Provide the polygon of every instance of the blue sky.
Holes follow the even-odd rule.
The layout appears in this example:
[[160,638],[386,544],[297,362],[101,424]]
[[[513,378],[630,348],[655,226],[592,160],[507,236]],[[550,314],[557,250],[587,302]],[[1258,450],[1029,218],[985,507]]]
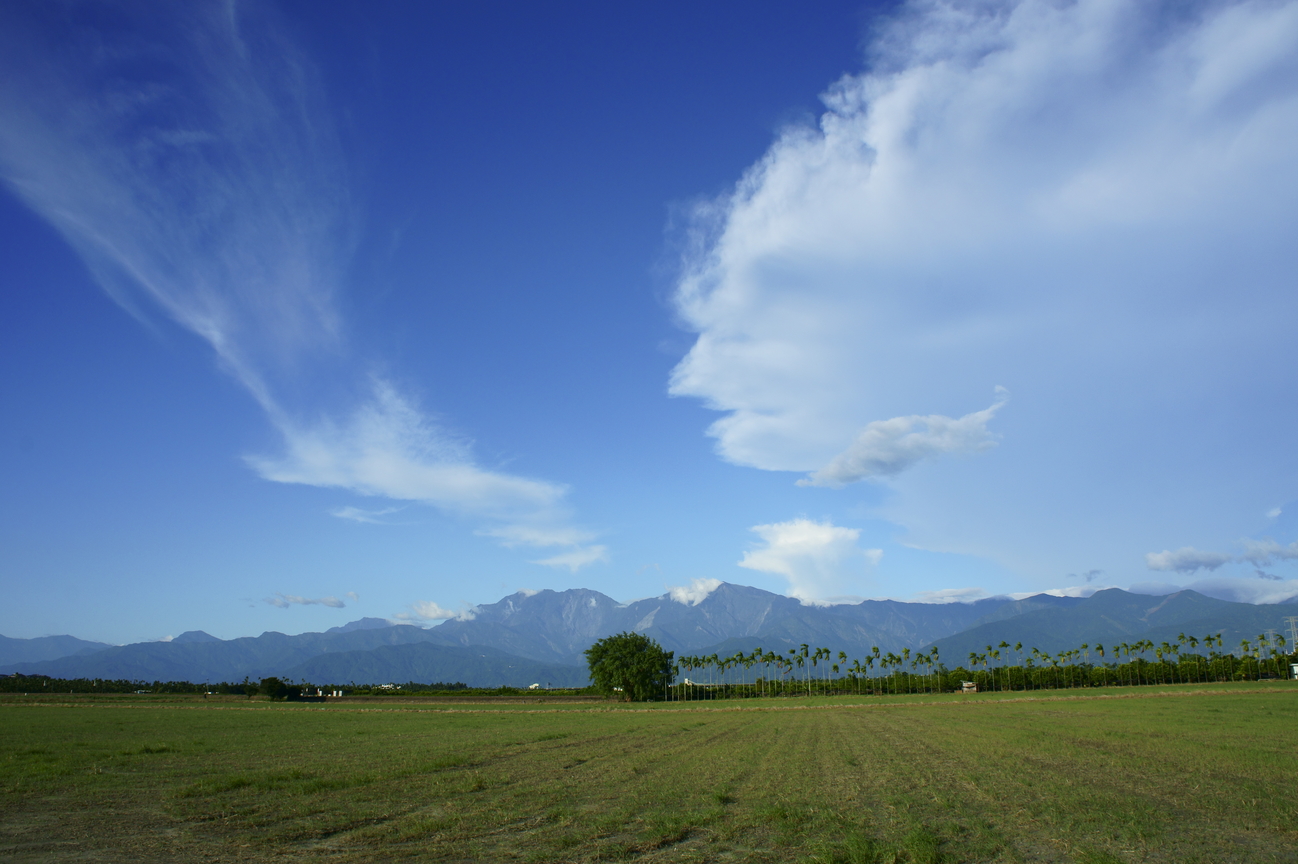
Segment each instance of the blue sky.
[[519,589],[593,587],[623,601],[721,578],[820,602],[857,597],[942,599],[1115,585],[1155,592],[1182,585],[1253,603],[1298,595],[1294,370],[1298,3],[977,2],[657,5],[560,4],[12,4],[0,14],[0,401],[6,421],[0,457],[0,633],[25,637],[64,632],[121,643],[201,628],[221,637],[321,629],[365,615],[432,623]]

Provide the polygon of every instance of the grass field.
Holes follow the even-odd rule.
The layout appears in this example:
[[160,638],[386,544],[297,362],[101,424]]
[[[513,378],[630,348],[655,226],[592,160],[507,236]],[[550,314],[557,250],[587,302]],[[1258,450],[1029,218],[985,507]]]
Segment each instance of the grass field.
[[1298,681],[1043,694],[751,701],[667,706],[360,704],[296,705],[158,697],[0,698],[0,858],[13,861],[316,860],[720,861],[933,862],[943,861],[1206,862],[1298,861]]

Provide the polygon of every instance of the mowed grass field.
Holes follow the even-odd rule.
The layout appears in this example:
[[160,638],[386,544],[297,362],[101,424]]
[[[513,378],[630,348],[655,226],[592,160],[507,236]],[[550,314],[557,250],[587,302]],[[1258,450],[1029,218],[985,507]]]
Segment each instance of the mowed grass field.
[[19,861],[333,860],[562,861],[942,861],[1207,862],[1298,861],[1298,681],[1239,684],[976,696],[759,700],[647,707],[395,704],[327,706],[172,698],[0,699],[0,859]]

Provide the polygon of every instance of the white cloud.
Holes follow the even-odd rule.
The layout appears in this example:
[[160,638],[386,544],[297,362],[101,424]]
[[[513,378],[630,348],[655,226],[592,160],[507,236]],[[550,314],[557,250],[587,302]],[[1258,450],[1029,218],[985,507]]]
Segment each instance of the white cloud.
[[[812,484],[885,476],[893,490],[877,512],[901,526],[908,546],[987,557],[1043,581],[1085,559],[1112,575],[1150,547],[1148,537],[1170,524],[1195,527],[1195,537],[1249,534],[1259,501],[1289,500],[1298,456],[1284,432],[1298,419],[1289,403],[1264,397],[1298,387],[1298,351],[1290,332],[1298,307],[1292,284],[1298,253],[1289,236],[1298,220],[1298,2],[1122,3],[1111,0],[914,0],[878,29],[867,70],[834,83],[817,126],[788,128],[727,196],[699,208],[675,296],[679,319],[698,339],[671,374],[671,393],[698,399],[721,414],[708,430],[722,459],[758,469],[813,473]],[[924,459],[946,451],[941,432],[969,417],[950,449],[976,449],[991,443],[973,400],[996,382],[1014,390],[1016,403],[992,424],[1005,442],[979,459]]]
[[583,567],[595,563],[608,561],[607,548],[601,545],[595,545],[586,547],[580,547],[543,559],[532,561],[531,563],[558,568],[565,568],[574,573]]
[[1017,592],[1006,595],[1015,601],[1042,594],[1060,597],[1077,597],[1082,598],[1089,597],[1099,591],[1118,586],[1104,585],[1099,586],[1089,584],[1079,586],[1051,589],[1045,591]]
[[836,526],[828,521],[820,522],[799,518],[785,522],[754,526],[751,530],[759,536],[765,545],[744,553],[739,566],[784,577],[789,583],[788,595],[809,603],[822,602],[844,594],[842,586],[863,581],[870,567],[878,564],[884,552],[878,549],[862,549],[857,546],[860,530]]
[[1258,540],[1247,539],[1242,541],[1245,551],[1238,559],[1252,564],[1257,567],[1264,567],[1280,561],[1298,560],[1298,541],[1287,545],[1282,545],[1269,538]]
[[441,606],[437,603],[432,601],[420,601],[411,605],[410,612],[399,613],[393,616],[393,620],[403,622],[455,620],[467,621],[475,619],[477,611],[476,607],[465,607],[458,612]]
[[336,597],[328,596],[317,598],[307,598],[302,596],[285,594],[277,591],[272,597],[266,598],[265,603],[281,608],[287,608],[293,605],[319,605],[334,608],[344,608],[346,604]]
[[389,524],[383,517],[399,512],[402,508],[383,508],[376,510],[368,510],[351,506],[344,506],[329,511],[331,516],[367,524]]
[[1202,569],[1214,571],[1224,565],[1232,563],[1248,563],[1258,569],[1258,574],[1264,578],[1278,578],[1261,572],[1260,568],[1279,562],[1298,560],[1298,542],[1283,545],[1270,538],[1256,539],[1245,538],[1239,542],[1245,550],[1241,555],[1201,551],[1191,547],[1184,547],[1179,550],[1145,554],[1146,564],[1152,570],[1192,573]]
[[723,584],[721,580],[713,578],[697,578],[692,580],[689,586],[668,586],[668,593],[672,600],[683,605],[692,606],[697,606],[713,592]]
[[1192,573],[1200,569],[1215,570],[1222,566],[1235,560],[1234,556],[1218,553],[1201,551],[1191,547],[1184,547],[1175,551],[1165,551],[1158,553],[1149,553],[1144,557],[1149,570]]
[[1283,603],[1298,596],[1298,580],[1264,580],[1241,578],[1215,577],[1194,582],[1185,587],[1214,598],[1236,602],[1256,604],[1268,604]]
[[950,453],[973,453],[994,447],[996,442],[986,425],[1006,402],[1004,388],[996,388],[1003,398],[986,409],[968,414],[956,419],[939,415],[920,416],[916,415],[871,422],[847,449],[833,458],[827,465],[808,477],[798,481],[798,485],[839,487],[861,480],[891,477],[927,459]]
[[1275,519],[1282,515],[1282,508],[1276,507],[1267,512],[1266,516],[1270,519]]
[[954,589],[943,589],[917,592],[910,602],[937,604],[945,604],[957,602],[967,603],[987,597],[987,592],[981,588],[973,587]]
[[288,451],[283,457],[247,457],[250,464],[265,478],[279,482],[344,488],[368,495],[425,503],[448,510],[493,519],[531,518],[554,510],[566,490],[550,483],[484,470],[472,464],[465,445],[444,434],[388,383],[376,379],[371,400],[356,411],[344,425],[324,421],[305,428],[286,423],[281,425]]
[[[246,388],[284,438],[283,454],[247,460],[267,480],[347,489],[363,495],[419,502],[494,525],[539,522],[562,525],[564,486],[479,467],[468,443],[433,422],[390,382],[375,377],[368,385],[339,370],[367,365],[353,357],[337,301],[356,234],[347,169],[323,92],[310,63],[284,38],[269,6],[171,3],[158,8],[106,7],[99,19],[132,35],[127,43],[83,21],[71,29],[58,11],[0,18],[0,179],[60,232],[115,301],[142,319],[158,311],[208,342],[222,367]],[[334,515],[366,522],[387,511],[344,507]]]

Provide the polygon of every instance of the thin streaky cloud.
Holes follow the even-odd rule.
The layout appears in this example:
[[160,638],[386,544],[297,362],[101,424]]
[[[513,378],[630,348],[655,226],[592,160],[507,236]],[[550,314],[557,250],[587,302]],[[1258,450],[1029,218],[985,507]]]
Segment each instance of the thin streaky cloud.
[[[283,439],[282,454],[248,456],[249,464],[266,480],[346,489],[367,496],[423,503],[504,529],[515,523],[563,525],[564,486],[480,467],[468,443],[437,425],[386,379],[357,377],[344,370],[358,366],[337,302],[357,232],[347,167],[321,85],[309,60],[284,36],[269,8],[209,2],[140,7],[102,7],[132,39],[119,42],[87,25],[53,36],[38,11],[9,8],[0,36],[0,177],[19,198],[59,230],[111,297],[140,318],[156,310],[209,343],[220,365],[252,395]],[[349,410],[303,403],[297,394],[316,390],[367,393]],[[366,521],[361,508],[343,508],[334,515]],[[315,389],[304,381],[341,382]]]
[[318,605],[333,608],[343,608],[347,605],[339,598],[332,596],[327,596],[319,598],[309,598],[297,595],[286,594],[277,592],[263,602],[279,608],[288,608],[295,605],[308,606]]

